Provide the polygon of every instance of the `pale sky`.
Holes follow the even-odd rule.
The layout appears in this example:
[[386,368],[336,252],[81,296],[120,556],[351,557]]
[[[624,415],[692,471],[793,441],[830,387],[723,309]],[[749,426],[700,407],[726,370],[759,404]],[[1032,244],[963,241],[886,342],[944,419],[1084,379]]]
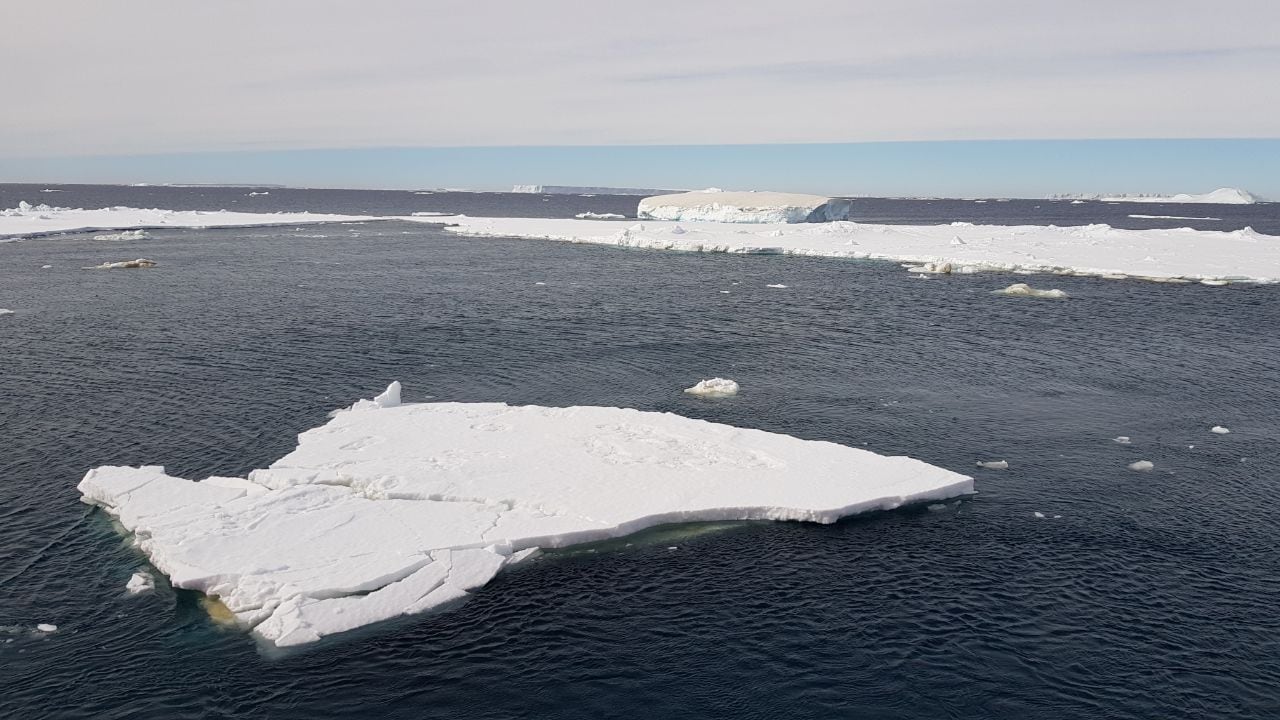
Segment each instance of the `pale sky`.
[[0,123],[0,165],[4,158],[251,150],[401,147],[771,143],[1056,138],[1280,138],[1280,1],[1146,0],[1039,2],[1034,0],[706,2],[659,0],[627,3],[549,0],[535,2],[259,0],[43,0],[5,8],[0,63],[7,73]]

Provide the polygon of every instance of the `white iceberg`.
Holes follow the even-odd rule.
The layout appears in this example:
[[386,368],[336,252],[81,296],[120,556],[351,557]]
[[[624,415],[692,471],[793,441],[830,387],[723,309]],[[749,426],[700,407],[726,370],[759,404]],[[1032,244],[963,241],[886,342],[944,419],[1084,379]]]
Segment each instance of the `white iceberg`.
[[4,308],[0,308],[0,316],[10,315],[15,314],[14,310]]
[[1056,299],[1064,299],[1068,297],[1067,293],[1058,289],[1052,289],[1048,290],[1036,289],[1025,283],[1016,283],[1000,290],[994,291],[995,294],[1018,297],[1030,297]]
[[1007,461],[1003,460],[996,461],[979,461],[975,464],[980,468],[998,470],[1008,469],[1009,465]]
[[1230,430],[1225,427],[1216,425],[1211,428],[1210,432],[1217,434],[1229,434]]
[[36,631],[43,633],[52,633],[57,632],[58,628],[57,624],[45,623],[41,623],[36,625]]
[[277,646],[298,645],[374,622],[455,604],[531,548],[553,548],[621,536],[664,523],[769,519],[830,523],[848,515],[971,494],[972,478],[905,457],[885,457],[864,450],[659,413],[605,407],[516,407],[498,403],[398,403],[398,386],[373,401],[357,404],[322,426],[301,434],[295,451],[244,478],[216,478],[195,482],[166,475],[161,467],[100,467],[89,471],[78,486],[84,501],[106,508],[175,587],[199,590],[262,640]]
[[1152,462],[1145,460],[1140,460],[1127,465],[1130,470],[1143,472],[1152,470],[1155,466]]
[[724,397],[736,395],[740,389],[737,381],[717,377],[700,381],[693,386],[684,390],[685,393],[706,397]]
[[639,201],[637,216],[642,219],[681,221],[709,221],[725,223],[784,223],[821,222],[848,219],[852,201],[819,196],[789,193],[749,191],[745,192],[728,192],[716,189],[703,191],[653,196]]
[[1118,436],[1112,440],[1118,444],[1127,445],[1131,444],[1131,439],[1127,436]]
[[610,220],[625,219],[625,216],[620,214],[610,213],[583,212],[575,215],[575,218],[581,219],[600,220]]

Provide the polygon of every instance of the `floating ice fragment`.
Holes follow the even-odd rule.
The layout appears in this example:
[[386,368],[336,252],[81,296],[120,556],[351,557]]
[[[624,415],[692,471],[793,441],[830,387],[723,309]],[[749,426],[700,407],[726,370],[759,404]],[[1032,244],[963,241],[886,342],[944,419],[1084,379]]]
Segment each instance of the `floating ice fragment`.
[[296,450],[245,479],[193,482],[167,475],[162,467],[100,467],[89,471],[78,486],[84,501],[106,509],[174,587],[201,591],[211,616],[247,629],[276,647],[302,644],[371,623],[455,604],[531,548],[552,548],[616,538],[671,522],[781,520],[830,523],[849,515],[947,499],[973,492],[972,478],[905,457],[884,457],[860,449],[653,412],[604,407],[515,407],[499,403],[399,403],[399,385],[395,383],[385,394],[300,435]]
[[693,386],[684,390],[685,393],[707,397],[725,397],[735,395],[739,392],[739,386],[736,381],[717,377],[715,378],[702,380]]
[[928,505],[926,509],[931,512],[937,512],[944,511],[949,507],[945,504],[938,503],[940,504],[932,504]]
[[149,268],[155,267],[157,263],[151,260],[140,258],[138,259],[129,261],[107,262],[99,265],[87,269],[126,269]]
[[139,594],[155,589],[155,578],[148,572],[144,571],[140,571],[132,574],[126,585],[126,591],[130,594]]
[[1046,517],[1042,512],[1037,511],[1033,513],[1035,518],[1040,518],[1042,519]]
[[1113,439],[1113,441],[1118,444],[1127,445],[1131,444],[1131,439],[1127,436],[1119,436]]
[[1218,434],[1229,434],[1230,430],[1225,427],[1216,425],[1211,428],[1211,432]]
[[847,220],[852,205],[851,200],[809,195],[773,192],[728,192],[717,190],[662,195],[644,198],[638,203],[637,216],[644,219],[679,221],[703,221],[725,223],[796,223]]
[[1142,472],[1153,470],[1154,466],[1152,462],[1145,460],[1137,461],[1128,465],[1128,469]]
[[41,623],[36,626],[36,630],[43,633],[53,633],[58,630],[58,626],[55,624],[45,623]]
[[606,220],[625,219],[625,216],[620,214],[610,213],[583,212],[575,215],[575,218],[581,219],[602,220]]
[[1016,283],[1000,290],[994,291],[994,294],[998,294],[1007,296],[1044,298],[1057,299],[1064,299],[1068,297],[1064,291],[1057,289],[1044,290],[1036,289],[1025,283]]
[[0,316],[10,315],[15,314],[15,311],[10,309],[0,308]]
[[41,266],[41,269],[50,269],[54,266],[50,264],[46,264]]
[[1008,469],[1009,465],[1007,461],[1003,460],[997,461],[978,461],[976,465],[985,469],[1001,470]]
[[140,230],[125,231],[109,234],[95,235],[93,239],[101,241],[124,241],[142,239],[147,239],[149,236],[145,230]]
[[779,289],[786,289],[788,286],[784,284],[769,284],[765,287]]

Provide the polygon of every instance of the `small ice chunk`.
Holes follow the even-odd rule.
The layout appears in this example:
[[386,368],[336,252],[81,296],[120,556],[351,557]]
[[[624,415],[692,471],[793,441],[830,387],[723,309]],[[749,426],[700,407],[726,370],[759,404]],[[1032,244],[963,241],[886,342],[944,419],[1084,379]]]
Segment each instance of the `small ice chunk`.
[[50,264],[46,264],[41,266],[41,269],[50,269],[54,266]]
[[155,587],[155,581],[153,576],[147,571],[141,571],[133,573],[126,585],[126,589],[129,594],[139,594],[153,590]]
[[724,397],[736,395],[740,389],[737,381],[717,377],[716,378],[700,380],[696,385],[684,390],[685,393],[706,397]]
[[0,316],[11,315],[16,313],[12,309],[0,308]]
[[606,220],[625,219],[625,216],[620,214],[610,213],[583,212],[575,215],[575,218],[579,219],[602,220]]
[[122,231],[122,232],[98,235],[93,236],[95,240],[104,241],[123,241],[143,239],[147,239],[149,236],[145,230],[139,229],[138,230]]
[[544,286],[547,284],[544,282],[538,281],[540,282],[534,282],[535,286]]
[[155,267],[157,263],[151,260],[140,258],[135,260],[114,262],[107,262],[88,269],[127,269],[148,268]]
[[669,551],[673,551],[678,550],[678,546],[670,546],[666,548]]
[[1224,426],[1214,425],[1210,431],[1216,434],[1229,434],[1230,430]]
[[931,504],[926,507],[927,511],[936,512],[944,511],[949,507],[945,504]]
[[786,289],[788,286],[784,284],[770,284],[766,286],[769,288],[782,289]]
[[1152,462],[1145,460],[1141,460],[1128,465],[1129,470],[1144,472],[1152,470],[1155,466]]
[[58,626],[55,624],[45,623],[41,623],[36,626],[36,630],[43,633],[53,633],[58,630]]
[[1118,444],[1127,445],[1131,444],[1131,439],[1127,436],[1119,436],[1113,439],[1113,441]]
[[1034,517],[1042,519],[1046,517],[1042,512],[1037,511],[1033,513]]
[[1057,299],[1064,299],[1068,297],[1064,291],[1057,289],[1044,290],[1036,289],[1025,283],[1015,283],[1001,290],[994,291],[994,294],[1017,297],[1031,297]]
[[985,469],[1001,470],[1008,469],[1009,465],[1007,461],[1003,460],[997,461],[978,461],[976,465]]

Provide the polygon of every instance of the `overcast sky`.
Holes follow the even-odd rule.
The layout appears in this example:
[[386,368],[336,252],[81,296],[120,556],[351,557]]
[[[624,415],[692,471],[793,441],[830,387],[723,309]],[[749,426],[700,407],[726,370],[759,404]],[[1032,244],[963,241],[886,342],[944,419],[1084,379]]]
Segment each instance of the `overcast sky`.
[[1011,0],[854,2],[850,0],[579,2],[244,0],[40,0],[8,6],[0,59],[8,80],[0,120],[0,158],[281,149],[523,145],[706,144],[1046,138],[1250,138],[1280,136],[1280,1],[1236,0],[1228,4],[1166,0],[1046,2]]

